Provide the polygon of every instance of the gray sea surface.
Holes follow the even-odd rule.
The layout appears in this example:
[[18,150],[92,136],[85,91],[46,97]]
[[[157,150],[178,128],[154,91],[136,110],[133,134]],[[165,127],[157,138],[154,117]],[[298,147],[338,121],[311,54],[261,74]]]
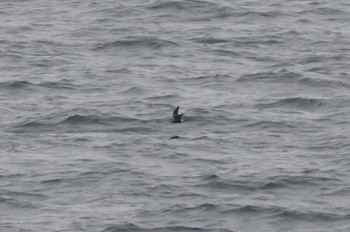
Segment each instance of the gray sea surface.
[[[0,6],[0,232],[70,232],[74,231],[109,232],[135,231],[140,232],[257,232],[291,231],[312,232],[350,232],[350,4],[348,0],[269,0],[263,1],[241,0],[135,0],[123,1],[101,0],[2,0]],[[182,123],[172,123],[172,112],[178,105],[184,114]]]

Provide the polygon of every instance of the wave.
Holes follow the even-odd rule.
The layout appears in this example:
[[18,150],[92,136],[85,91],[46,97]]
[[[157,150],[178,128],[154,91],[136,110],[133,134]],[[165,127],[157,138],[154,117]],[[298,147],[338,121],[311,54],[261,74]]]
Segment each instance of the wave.
[[68,83],[60,82],[42,82],[44,83],[38,84],[38,86],[45,87],[51,89],[60,89],[60,90],[64,89],[71,90],[76,89],[76,86],[72,84]]
[[286,218],[289,220],[298,220],[310,222],[311,221],[323,221],[321,222],[329,221],[327,222],[342,220],[349,220],[350,218],[350,214],[346,215],[347,214],[343,215],[338,214],[323,212],[312,211],[292,210],[286,210],[288,209],[281,211],[278,215],[274,215],[282,218]]
[[285,122],[267,121],[260,121],[258,122],[252,123],[245,125],[245,127],[250,128],[266,129],[269,128],[277,128],[279,129],[284,128],[288,129],[295,128],[296,126],[289,123],[290,122]]
[[97,50],[115,49],[116,48],[135,49],[139,50],[140,49],[150,49],[157,50],[169,47],[179,46],[180,45],[176,43],[168,40],[164,40],[153,37],[127,37],[123,39],[111,42],[107,42],[94,46],[93,50],[99,51]]
[[192,21],[208,21],[213,19],[217,19],[229,17],[234,15],[234,9],[228,6],[223,6],[219,4],[210,1],[198,0],[193,0],[191,1],[156,1],[149,6],[148,7],[149,10],[156,11],[158,15],[159,13],[167,17],[174,17],[181,20]]
[[282,178],[278,178],[272,181],[269,181],[266,183],[261,184],[258,188],[259,189],[264,190],[268,190],[275,189],[292,187],[298,185],[311,187],[312,186],[316,186],[316,185],[313,181],[313,179],[308,179],[301,177],[300,178],[294,177],[280,177]]
[[219,49],[214,49],[210,51],[214,53],[217,55],[227,57],[239,57],[243,56],[239,53],[231,50]]
[[86,115],[74,114],[76,115],[69,116],[67,117],[63,120],[57,123],[57,125],[62,124],[68,124],[72,125],[77,124],[75,125],[88,124],[93,124],[97,125],[99,124],[110,125],[122,123],[133,123],[142,122],[139,120],[127,117],[104,117],[96,115]]
[[206,163],[210,165],[226,164],[228,163],[224,160],[213,159],[205,158],[196,158],[191,160],[197,163]]
[[342,81],[336,80],[332,80],[317,78],[304,78],[300,80],[299,79],[299,83],[312,87],[319,87],[336,88],[350,88],[350,84]]
[[59,123],[60,124],[76,124],[74,125],[81,124],[98,124],[103,123],[104,120],[102,118],[93,116],[88,116],[76,115],[72,115],[74,116],[70,116]]
[[203,176],[202,181],[205,182],[196,186],[199,187],[204,187],[209,189],[210,190],[220,191],[227,192],[247,192],[254,191],[257,189],[256,188],[252,186],[247,182],[239,180],[230,180],[224,179],[219,176],[215,175],[211,175],[207,176]]
[[286,209],[281,207],[275,206],[263,206],[249,205],[245,205],[243,206],[235,206],[235,208],[233,209],[228,209],[221,212],[223,214],[260,214],[264,213],[266,215],[273,215],[281,213]]
[[284,15],[282,13],[281,11],[268,10],[270,11],[245,11],[239,12],[234,15],[237,17],[242,17],[251,19],[264,18],[276,18]]
[[[201,0],[183,1],[185,0],[179,1],[171,1],[173,0],[167,1],[157,0],[149,6],[148,5],[148,9],[160,11],[158,10],[168,10],[172,11],[177,10],[187,11],[192,14],[195,10],[198,13],[210,11],[216,8],[216,9],[220,9],[221,8],[219,4],[214,3],[210,1]],[[225,8],[229,8],[231,7],[227,7]]]
[[108,69],[104,71],[107,73],[111,73],[126,74],[131,74],[132,72],[130,69],[126,68],[119,68],[115,69]]
[[105,117],[97,115],[85,115],[75,114],[70,116],[66,116],[64,119],[57,122],[53,122],[60,116],[51,116],[35,121],[24,122],[18,123],[8,130],[17,133],[38,133],[54,131],[59,132],[78,132],[85,131],[106,132],[129,133],[138,133],[142,134],[154,132],[155,130],[150,127],[146,125],[149,123],[153,123],[155,120],[140,120],[135,118],[125,117]]
[[227,87],[227,86],[233,82],[234,82],[233,78],[231,75],[223,74],[218,74],[214,75],[208,75],[196,76],[189,78],[181,80],[181,82],[186,83],[186,85],[190,86],[194,86],[209,87],[218,88],[222,85],[225,85],[226,89]]
[[231,230],[227,229],[207,228],[194,227],[186,226],[172,226],[160,227],[146,228],[139,226],[136,225],[132,223],[125,223],[127,224],[118,225],[114,225],[107,228],[101,231],[102,232],[127,232],[131,231],[136,232],[152,232],[150,231],[159,232],[184,232],[182,231],[191,232],[202,232],[200,231],[207,232],[207,231],[214,232],[232,232]]
[[200,211],[210,211],[217,210],[219,207],[216,205],[208,203],[203,203],[205,204],[201,204],[193,207],[185,208],[182,210]]
[[56,178],[54,179],[43,180],[39,183],[44,184],[51,184],[55,185],[63,182],[67,180],[63,179]]
[[128,117],[104,117],[96,115],[83,115],[78,114],[70,116],[54,125],[70,124],[68,125],[106,125],[110,126],[115,125],[120,125],[121,123],[127,125],[141,123],[143,124],[145,122],[140,120]]
[[128,87],[125,89],[120,91],[120,93],[125,94],[130,94],[132,95],[145,93],[145,90],[143,88],[137,87]]
[[190,39],[198,43],[203,44],[218,44],[232,42],[229,40],[216,38],[210,37],[206,37],[202,38],[196,38]]
[[312,221],[323,221],[321,222],[327,221],[348,220],[350,217],[350,215],[344,214],[346,215],[334,214],[335,213],[322,212],[307,210],[297,210],[279,206],[269,205],[260,206],[258,205],[246,205],[242,206],[237,206],[233,209],[225,210],[220,213],[227,215],[228,214],[237,214],[241,215],[244,214],[248,214],[252,215],[259,214],[259,215],[264,214],[265,217],[278,218],[284,218],[289,220]]
[[302,76],[303,75],[295,72],[288,71],[287,69],[283,69],[277,72],[264,72],[252,74],[247,74],[240,77],[237,81],[238,82],[249,82],[264,81],[279,82],[286,83],[296,81],[298,81]]
[[287,108],[291,108],[303,110],[314,110],[321,107],[325,105],[324,101],[320,99],[308,98],[298,97],[294,97],[296,98],[288,98],[280,100],[275,101],[275,102],[263,104],[258,104],[257,107],[262,108],[278,108],[282,107]]
[[35,86],[35,85],[27,81],[7,81],[3,82],[0,82],[0,88],[16,90],[19,89],[29,89],[33,86]]
[[186,4],[186,2],[176,1],[157,1],[148,6],[148,9],[155,10],[183,10],[187,9]]
[[343,10],[334,8],[326,7],[320,7],[316,8],[305,10],[300,11],[295,14],[297,14],[302,16],[309,15],[319,15],[326,16],[328,15],[333,17],[335,16],[339,17],[343,15],[347,15],[347,12]]
[[277,176],[269,178],[263,182],[249,182],[242,180],[230,180],[224,179],[217,175],[213,174],[202,177],[202,181],[205,183],[200,186],[209,187],[211,189],[240,192],[241,191],[245,192],[262,190],[262,191],[274,189],[285,188],[291,188],[295,189],[295,187],[306,188],[310,188],[319,187],[321,183],[330,182],[335,182],[340,181],[334,177],[320,176]]
[[47,123],[32,121],[34,122],[25,122],[19,123],[13,126],[10,130],[11,131],[15,133],[37,133],[48,132],[54,130],[54,126]]
[[26,81],[7,81],[3,82],[0,82],[0,88],[12,90],[27,89],[35,89],[42,88],[51,89],[55,89],[59,90],[66,89],[71,90],[76,88],[76,86],[75,85],[63,82],[49,82],[37,83],[33,83]]

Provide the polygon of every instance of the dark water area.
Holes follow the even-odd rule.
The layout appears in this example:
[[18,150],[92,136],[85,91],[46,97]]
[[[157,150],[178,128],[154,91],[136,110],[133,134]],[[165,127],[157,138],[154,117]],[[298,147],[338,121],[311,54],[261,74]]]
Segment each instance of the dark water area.
[[[132,231],[202,231],[206,232],[297,231],[310,232],[319,231],[350,232],[350,134],[349,130],[350,102],[350,4],[346,1],[251,1],[247,0],[139,1],[57,1],[27,0],[23,1],[1,1],[0,6],[0,148],[0,230],[9,232],[50,231],[92,231],[109,232]],[[178,105],[184,114],[182,123],[172,123],[172,112]]]

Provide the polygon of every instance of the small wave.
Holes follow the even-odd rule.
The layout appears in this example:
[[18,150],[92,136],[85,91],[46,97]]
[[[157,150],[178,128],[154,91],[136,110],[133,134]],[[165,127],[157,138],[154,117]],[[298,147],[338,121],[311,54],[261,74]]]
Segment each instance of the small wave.
[[144,229],[132,223],[126,223],[128,224],[118,225],[114,225],[107,228],[101,231],[102,232],[130,232],[128,231],[138,232],[147,231],[147,229]]
[[271,10],[269,11],[245,11],[239,12],[234,15],[237,17],[242,17],[250,19],[265,18],[270,19],[279,17],[283,15],[281,11],[275,11]]
[[267,190],[276,189],[283,188],[287,186],[287,185],[282,182],[268,182],[270,183],[266,183],[259,187],[259,189]]
[[38,133],[51,131],[53,129],[53,125],[48,124],[40,122],[38,122],[32,121],[34,122],[28,122],[20,123],[12,127],[12,131],[15,133]]
[[97,124],[102,122],[101,118],[94,116],[88,116],[76,115],[72,115],[74,116],[69,116],[69,117],[60,122],[60,124]]
[[21,127],[26,128],[30,127],[28,128],[35,127],[45,127],[50,125],[44,123],[38,122],[27,122],[29,123],[24,123],[17,126],[15,127]]
[[274,214],[282,213],[284,210],[284,208],[275,206],[263,206],[249,205],[245,205],[243,206],[235,207],[234,209],[230,209],[222,211],[221,213],[224,214],[263,214],[276,215]]
[[102,232],[127,232],[131,231],[136,232],[153,232],[151,231],[158,232],[185,232],[183,231],[190,232],[201,232],[201,231],[205,232],[209,231],[226,232],[232,232],[231,230],[225,229],[220,229],[202,228],[198,227],[180,226],[168,226],[164,227],[144,228],[131,223],[127,223],[129,224],[118,225],[114,225],[107,228],[101,231]]
[[77,125],[109,125],[109,126],[113,125],[117,125],[121,123],[125,124],[125,127],[120,128],[118,126],[117,131],[127,130],[128,131],[135,131],[139,130],[140,131],[148,129],[149,128],[145,128],[138,126],[139,127],[132,126],[134,127],[129,127],[131,122],[132,123],[144,123],[143,121],[131,118],[125,117],[103,117],[95,115],[88,115],[90,116],[76,114],[68,117],[57,124],[58,125],[62,124]]
[[216,4],[212,2],[203,0],[182,1],[171,1],[173,0],[168,1],[164,1],[158,0],[151,4],[148,8],[154,10],[172,10],[170,11],[177,10],[185,10],[189,12],[189,13],[193,13],[195,11],[200,14],[199,10],[206,11],[212,10],[216,8],[220,8],[219,4]]
[[223,6],[218,3],[208,1],[198,0],[193,0],[191,1],[157,1],[151,4],[148,9],[162,13],[166,13],[166,17],[171,16],[192,21],[208,21],[213,19],[217,19],[226,18],[232,16],[234,11],[231,7],[227,6]]
[[183,214],[185,213],[192,212],[196,212],[200,211],[202,212],[209,211],[211,212],[218,209],[219,207],[219,206],[212,204],[208,203],[205,203],[201,204],[193,206],[189,206],[182,204],[176,204],[170,207],[168,207],[162,210],[162,212],[167,211],[165,212],[179,213]]
[[54,82],[46,82],[37,84],[26,81],[12,81],[10,82],[1,82],[0,84],[0,88],[4,88],[12,90],[27,89],[39,88],[58,89],[74,89],[75,87],[74,85],[66,83]]
[[75,86],[72,84],[56,82],[45,82],[38,85],[44,87],[51,89],[65,89],[70,90],[75,89]]
[[0,87],[10,89],[24,89],[29,88],[34,85],[33,84],[27,81],[10,81],[6,82],[2,82],[0,83]]
[[317,78],[304,78],[299,81],[302,84],[313,87],[324,87],[331,88],[329,87],[339,88],[337,87],[344,88],[350,88],[350,84],[346,83],[342,81],[334,80],[329,80]]
[[181,81],[188,83],[187,84],[187,85],[196,86],[200,85],[201,86],[212,86],[214,87],[220,85],[218,84],[223,84],[225,85],[229,83],[233,82],[233,80],[232,76],[225,74],[218,74],[214,75],[208,75],[198,76],[192,77]]
[[125,94],[129,94],[133,95],[136,94],[140,94],[144,93],[144,89],[137,87],[130,87],[125,89],[119,92]]
[[300,220],[309,222],[312,221],[320,221],[324,222],[329,221],[327,222],[342,220],[349,220],[350,218],[350,214],[348,215],[342,215],[324,212],[306,211],[286,209],[274,216],[285,218],[288,218],[288,220]]
[[[144,99],[153,101],[162,100],[167,100],[174,99],[180,96],[177,95],[169,94],[162,94],[162,95],[147,97]],[[164,106],[166,106],[165,103]]]
[[60,183],[64,181],[63,179],[47,179],[49,180],[44,180],[39,183],[46,184],[56,184]]
[[13,82],[7,86],[11,89],[18,89],[28,87],[32,85],[30,82],[24,81],[17,81]]
[[[82,130],[90,130],[99,131],[101,130],[109,132],[130,132],[149,133],[154,131],[149,128],[140,126],[136,126],[135,123],[140,123],[144,124],[145,122],[136,119],[124,117],[103,117],[96,115],[86,115],[74,114],[76,115],[69,116],[62,120],[58,122],[54,122],[52,116],[49,116],[38,121],[23,122],[13,126],[11,131],[18,133],[38,133],[51,131],[58,130],[62,130],[67,132],[76,131],[78,128]],[[113,125],[117,126],[115,129]],[[67,124],[69,126],[67,129]]]
[[234,51],[221,49],[216,49],[218,50],[213,50],[211,51],[218,55],[228,57],[240,57],[241,55],[241,54]]
[[19,197],[36,198],[40,198],[45,197],[45,195],[36,193],[28,192],[12,191],[6,191],[1,194],[11,197]]
[[311,221],[330,221],[345,220],[350,219],[350,215],[341,215],[330,213],[323,212],[309,211],[295,210],[283,207],[276,206],[270,205],[264,206],[248,205],[244,205],[246,206],[237,207],[233,209],[226,210],[221,212],[223,214],[254,214],[264,214],[265,216],[269,215],[272,217],[277,218],[275,217],[285,218],[289,220],[294,220]]
[[250,128],[257,128],[261,129],[272,128],[286,128],[290,129],[291,128],[295,128],[295,126],[290,124],[286,122],[282,122],[266,121],[258,121],[260,122],[251,123],[247,125],[245,125],[245,127]]
[[187,8],[184,2],[176,1],[157,1],[153,3],[148,7],[148,9],[155,10],[185,10]]
[[228,163],[224,160],[213,159],[205,158],[197,158],[192,160],[197,163],[206,163],[210,165],[219,164],[226,164]]
[[230,42],[230,40],[215,38],[192,38],[194,39],[190,39],[198,43],[203,44],[213,44],[226,43]]
[[249,74],[244,75],[237,80],[239,82],[248,82],[265,81],[280,82],[284,83],[298,80],[302,75],[298,73],[292,72],[285,69],[283,69],[277,72],[265,72],[261,73]]
[[257,105],[258,107],[265,108],[275,108],[282,107],[299,109],[306,110],[313,110],[316,108],[318,108],[324,105],[324,102],[319,99],[307,98],[299,97],[295,97],[297,98],[288,98],[276,101],[272,103],[262,104]]
[[134,127],[129,127],[113,130],[114,131],[120,133],[131,133],[146,134],[150,134],[156,132],[156,130],[151,128],[145,127],[136,126]]
[[200,136],[192,137],[191,140],[194,141],[209,140],[215,140],[211,138],[208,136],[202,135]]
[[305,24],[311,24],[312,22],[312,20],[305,18],[299,18],[295,21],[298,22]]
[[234,192],[240,192],[255,191],[256,189],[246,182],[238,180],[226,180],[216,175],[209,175],[211,176],[206,176],[202,178],[202,180],[207,183],[204,183],[199,185],[198,187],[205,187],[215,191]]
[[96,46],[93,50],[100,50],[118,48],[122,48],[143,49],[141,48],[148,49],[154,49],[156,50],[168,47],[179,46],[177,43],[171,41],[165,40],[149,37],[145,37],[143,38],[125,38],[125,39],[112,42],[107,42]]
[[298,186],[301,188],[311,188],[318,187],[321,183],[330,182],[335,182],[339,181],[335,178],[330,177],[314,176],[275,176],[277,177],[272,177],[266,182],[257,187],[259,188],[257,189],[267,190],[271,189],[286,188],[291,188],[296,189],[294,188]]
[[348,13],[342,10],[328,7],[317,7],[319,8],[307,9],[309,10],[304,10],[297,12],[297,14],[302,16],[309,15],[315,15],[332,16],[332,17],[336,16],[338,17],[342,15],[346,15]]
[[[241,46],[245,47],[250,46],[248,47],[256,48],[267,45],[269,46],[272,45],[277,45],[283,43],[282,37],[277,35],[272,35],[270,36],[257,36],[253,38],[251,37],[240,37],[236,38],[233,42],[237,47],[241,47]],[[265,60],[272,61],[276,61],[271,56],[267,56],[263,57],[257,56],[254,54],[249,54],[248,52],[247,56],[248,58],[259,61],[267,61]]]
[[207,181],[218,180],[220,177],[218,175],[214,174],[209,174],[211,175],[207,175],[203,177],[202,176],[202,180]]
[[131,74],[132,72],[130,69],[126,68],[122,68],[118,69],[109,69],[104,72],[111,73],[126,74]]
[[206,203],[193,207],[187,209],[198,211],[196,210],[203,211],[212,211],[217,209],[219,207],[217,206],[209,203]]

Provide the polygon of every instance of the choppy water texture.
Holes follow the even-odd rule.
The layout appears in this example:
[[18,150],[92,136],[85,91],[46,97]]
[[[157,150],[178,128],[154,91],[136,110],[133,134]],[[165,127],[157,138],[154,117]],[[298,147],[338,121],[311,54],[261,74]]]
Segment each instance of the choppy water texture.
[[[0,229],[7,232],[74,231],[108,232],[131,231],[210,231],[224,232],[319,231],[350,232],[350,134],[349,130],[350,102],[350,5],[347,0],[331,1],[296,0],[238,1],[216,0],[84,1],[11,0],[0,2],[0,68],[1,72],[0,93],[0,158]],[[181,124],[171,124],[173,110],[177,105],[185,115]]]

